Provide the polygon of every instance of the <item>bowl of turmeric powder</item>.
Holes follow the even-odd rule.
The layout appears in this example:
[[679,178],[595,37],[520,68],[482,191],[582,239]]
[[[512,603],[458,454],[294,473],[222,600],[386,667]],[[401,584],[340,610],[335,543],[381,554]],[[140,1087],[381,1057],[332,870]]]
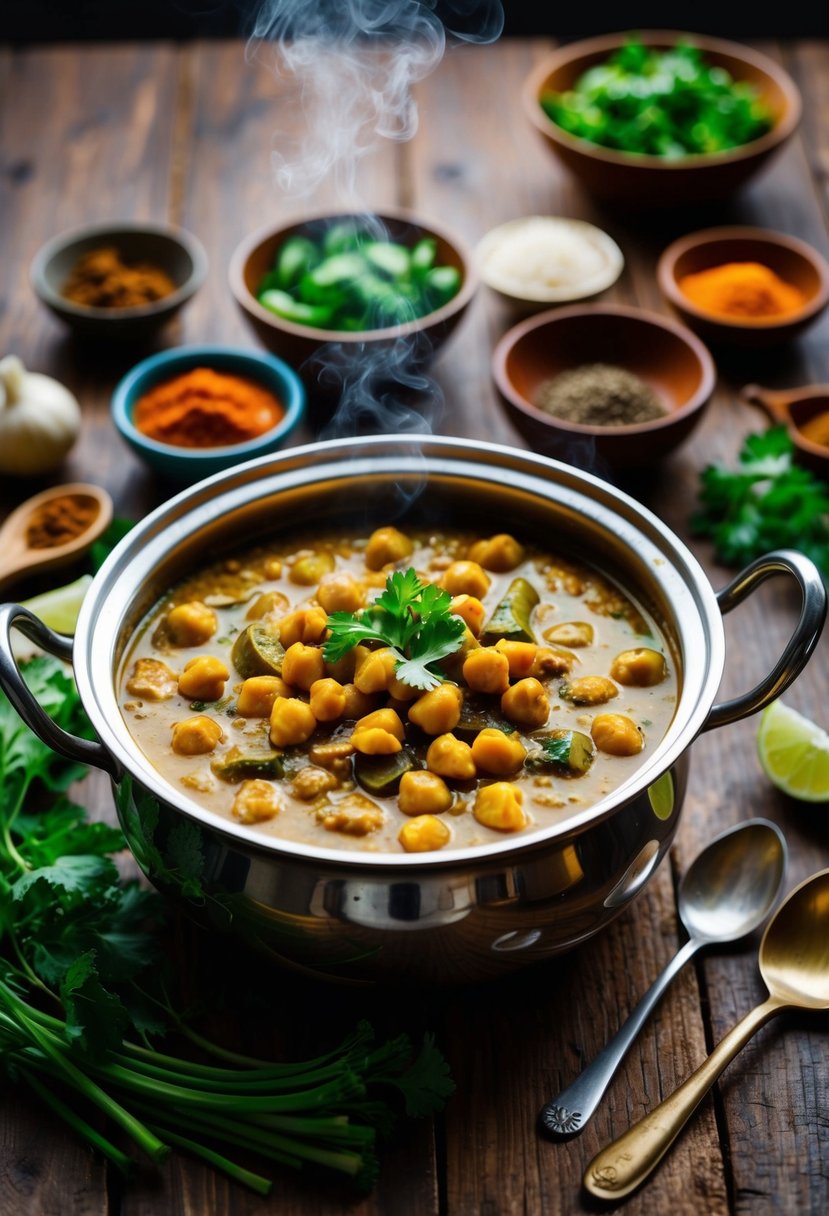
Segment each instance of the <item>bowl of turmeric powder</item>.
[[165,223],[121,222],[95,223],[57,235],[39,249],[30,266],[30,280],[37,297],[65,324],[79,334],[92,338],[136,342],[147,338],[170,320],[201,286],[207,273],[207,257],[201,242],[189,232]]
[[279,449],[304,419],[307,395],[299,376],[287,363],[268,353],[231,347],[195,345],[168,349],[140,361],[117,384],[110,404],[114,425],[128,446],[164,480],[187,485],[253,458],[272,453]]
[[801,239],[773,230],[742,226],[726,226],[697,231],[677,239],[664,250],[658,262],[657,275],[662,294],[686,324],[710,345],[760,348],[790,340],[814,322],[829,304],[829,264],[819,251]]

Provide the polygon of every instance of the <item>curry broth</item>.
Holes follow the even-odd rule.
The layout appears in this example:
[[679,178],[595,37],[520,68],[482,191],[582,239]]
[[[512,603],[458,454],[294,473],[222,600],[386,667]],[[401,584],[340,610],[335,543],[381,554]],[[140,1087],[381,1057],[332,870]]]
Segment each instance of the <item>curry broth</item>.
[[[502,695],[467,686],[463,658],[452,654],[439,665],[462,691],[462,720],[449,731],[415,726],[407,716],[422,692],[401,694],[402,688],[362,694],[360,711],[318,722],[307,742],[277,746],[270,713],[239,713],[245,679],[232,659],[249,671],[239,636],[258,621],[257,637],[278,636],[288,616],[301,608],[319,609],[319,578],[299,583],[320,570],[350,576],[368,603],[380,594],[390,572],[413,567],[425,582],[448,581],[453,563],[465,563],[478,534],[405,529],[412,553],[368,569],[369,538],[336,535],[260,544],[184,579],[149,611],[126,649],[119,677],[119,702],[127,727],[144,754],[170,784],[220,817],[248,824],[251,832],[329,848],[393,853],[478,846],[550,826],[598,801],[627,779],[665,735],[677,705],[678,673],[668,640],[649,611],[593,568],[525,544],[507,556],[518,558],[508,569],[471,571],[486,628],[496,609],[521,578],[539,594],[528,621],[537,644],[532,666],[526,666],[532,651],[506,647],[478,629],[485,650],[509,652],[509,687],[533,683],[535,719],[517,721],[502,710]],[[396,792],[375,794],[354,773],[382,763],[353,751],[358,721],[383,708],[392,708],[401,724],[401,745],[416,771],[437,773],[437,781],[407,777]],[[474,763],[474,775],[461,777],[426,756],[437,737],[454,736],[468,763],[470,747],[485,755],[477,736],[484,729],[496,730],[496,747],[527,755],[511,772]],[[209,635],[184,646],[168,625],[172,608],[203,604],[216,623]],[[229,676],[210,689],[217,697],[190,694],[184,665],[200,656],[223,663]],[[373,646],[360,648],[317,674],[350,690]],[[626,719],[637,733],[640,751],[614,755],[604,747],[620,745],[599,730],[608,714]],[[619,654],[645,651],[660,669],[650,683],[632,682]],[[315,692],[293,685],[280,693],[307,717]],[[186,739],[203,750],[184,753],[173,745],[195,719],[207,720]],[[547,751],[549,737],[578,742],[562,763],[560,747]],[[574,700],[574,689],[597,692],[584,677],[596,677],[600,701]],[[399,806],[409,788],[421,790],[421,800],[409,796],[405,813]],[[261,758],[271,756],[283,774],[271,772]],[[304,648],[321,649],[325,635]],[[417,836],[421,818],[432,821]]]

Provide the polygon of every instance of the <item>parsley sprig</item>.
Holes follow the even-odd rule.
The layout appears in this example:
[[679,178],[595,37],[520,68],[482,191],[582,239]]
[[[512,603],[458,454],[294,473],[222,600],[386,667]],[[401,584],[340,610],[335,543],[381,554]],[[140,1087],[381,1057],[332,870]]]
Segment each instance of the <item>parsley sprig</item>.
[[395,677],[411,687],[428,691],[438,686],[445,677],[434,665],[460,648],[465,627],[463,620],[451,612],[451,598],[447,592],[433,584],[423,582],[413,568],[397,571],[388,577],[384,591],[370,606],[355,613],[337,612],[328,617],[330,636],[324,647],[324,657],[327,662],[335,663],[360,642],[373,641],[390,648],[396,655]]
[[[235,1161],[235,1150],[297,1169],[307,1162],[341,1172],[367,1191],[377,1175],[376,1137],[389,1131],[398,1113],[388,1096],[396,1092],[409,1116],[427,1116],[440,1109],[454,1088],[443,1057],[428,1034],[417,1051],[406,1033],[377,1044],[371,1024],[362,1021],[341,1044],[312,1060],[270,1063],[236,1054],[206,1040],[191,1026],[191,1016],[157,979],[163,974],[161,940],[170,936],[163,901],[134,880],[123,881],[111,855],[126,848],[121,830],[93,822],[66,796],[70,785],[89,770],[55,754],[30,732],[0,691],[0,1071],[29,1088],[119,1170],[130,1173],[135,1162],[111,1137],[114,1124],[156,1165],[175,1147],[196,1155],[261,1194],[270,1191],[271,1179]],[[58,660],[41,656],[22,665],[29,687],[48,713],[67,730],[84,736],[91,733],[72,679]],[[154,1049],[150,1037],[176,1030],[216,1063],[204,1063]],[[211,971],[211,1006],[220,997]]]
[[829,577],[829,493],[825,484],[811,472],[795,463],[793,443],[785,426],[775,426],[764,432],[747,435],[735,469],[717,463],[707,466],[700,475],[699,507],[691,516],[691,528],[696,535],[708,537],[713,541],[717,557],[727,565],[741,565],[776,548],[795,548],[812,559],[825,576]]

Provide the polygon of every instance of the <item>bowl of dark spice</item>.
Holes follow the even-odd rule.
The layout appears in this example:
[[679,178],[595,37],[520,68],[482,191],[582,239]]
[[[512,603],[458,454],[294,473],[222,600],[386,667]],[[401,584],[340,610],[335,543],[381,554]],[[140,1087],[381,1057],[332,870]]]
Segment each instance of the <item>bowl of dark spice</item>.
[[31,285],[40,299],[58,318],[81,335],[119,340],[143,340],[174,316],[202,285],[207,271],[207,256],[200,242],[190,233],[169,224],[120,223],[94,224],[60,234],[42,246],[33,259],[30,269]]
[[492,372],[499,395],[514,426],[534,450],[598,472],[649,466],[678,446],[697,425],[712,395],[717,375],[708,348],[688,329],[675,321],[639,308],[616,305],[584,305],[546,311],[519,322],[503,335],[493,353]]
[[17,578],[69,563],[80,556],[104,531],[112,519],[113,505],[110,495],[103,488],[91,483],[68,483],[49,488],[27,499],[10,514],[0,526],[0,587]]

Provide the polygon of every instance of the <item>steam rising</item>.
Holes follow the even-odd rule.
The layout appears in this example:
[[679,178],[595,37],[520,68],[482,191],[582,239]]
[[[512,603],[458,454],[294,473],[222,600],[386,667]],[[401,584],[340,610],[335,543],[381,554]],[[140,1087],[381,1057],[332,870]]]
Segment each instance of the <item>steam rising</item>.
[[283,192],[300,198],[313,193],[323,180],[332,179],[340,202],[354,199],[357,164],[372,148],[377,138],[409,140],[417,130],[418,114],[411,96],[411,86],[431,73],[441,61],[448,39],[484,43],[496,40],[503,27],[503,10],[498,0],[346,0],[263,0],[254,20],[248,45],[248,57],[271,59],[275,73],[295,80],[304,119],[304,129],[298,136],[279,131],[274,140],[273,163],[276,183]]

